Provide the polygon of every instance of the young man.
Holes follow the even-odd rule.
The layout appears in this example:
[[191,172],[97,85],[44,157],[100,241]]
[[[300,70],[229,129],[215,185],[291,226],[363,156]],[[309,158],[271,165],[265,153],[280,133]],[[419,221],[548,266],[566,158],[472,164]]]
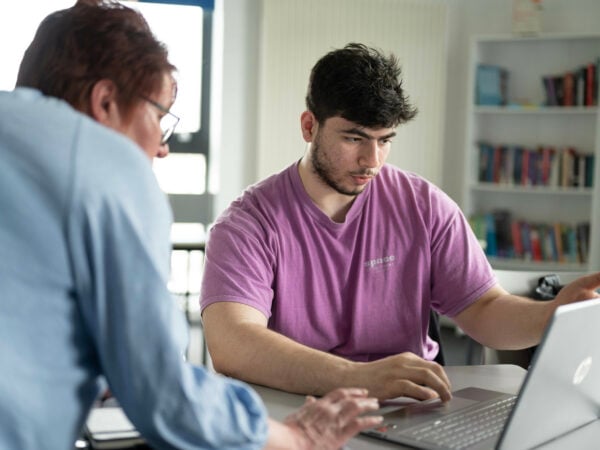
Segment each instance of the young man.
[[168,154],[168,141],[178,119],[168,112],[176,93],[166,49],[155,39],[141,15],[116,3],[88,0],[49,15],[41,24],[22,61],[15,91],[0,93],[0,343],[0,449],[72,448],[94,399],[108,385],[129,417],[154,449],[243,448],[336,449],[361,429],[377,424],[381,418],[357,417],[378,407],[363,389],[338,390],[318,400],[311,399],[284,423],[269,420],[261,400],[247,386],[185,363],[182,355],[187,343],[185,322],[166,288],[169,267],[171,214],[166,198],[159,190],[148,159]]
[[439,395],[444,401],[450,397],[450,385],[442,367],[433,361],[439,348],[427,334],[430,309],[450,317],[473,338],[490,347],[513,349],[536,345],[549,318],[558,304],[597,296],[593,290],[600,285],[599,274],[583,277],[564,289],[554,302],[538,302],[509,295],[496,281],[493,272],[460,209],[442,191],[418,176],[385,164],[397,126],[413,118],[415,114],[403,91],[397,59],[360,44],[351,44],[322,57],[312,70],[306,99],[307,109],[300,117],[301,134],[309,145],[302,159],[281,172],[247,189],[220,217],[210,232],[201,297],[207,342],[216,370],[232,376],[294,392],[321,394],[333,387],[359,385],[381,399],[404,395],[424,399]]

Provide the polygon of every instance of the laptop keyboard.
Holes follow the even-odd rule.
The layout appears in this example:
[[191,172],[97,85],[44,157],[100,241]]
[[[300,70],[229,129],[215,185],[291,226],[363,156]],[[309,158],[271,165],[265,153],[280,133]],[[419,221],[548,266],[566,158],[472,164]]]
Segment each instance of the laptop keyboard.
[[457,412],[412,428],[402,431],[403,435],[422,442],[430,442],[442,447],[450,449],[463,449],[496,435],[500,433],[516,400],[516,396],[509,398],[497,400],[490,403],[479,405],[475,408]]

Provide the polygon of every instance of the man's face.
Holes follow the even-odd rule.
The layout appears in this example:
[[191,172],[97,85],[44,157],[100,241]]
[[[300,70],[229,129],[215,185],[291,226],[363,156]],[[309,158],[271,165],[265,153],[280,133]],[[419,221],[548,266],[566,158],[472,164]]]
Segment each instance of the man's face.
[[354,196],[362,192],[371,179],[375,177],[386,160],[390,150],[392,137],[396,134],[393,128],[366,128],[340,117],[332,117],[327,119],[322,126],[317,125],[317,129],[312,142],[310,160],[314,171],[323,182],[340,194]]
[[[166,110],[170,108],[174,100],[173,95],[173,82],[170,76],[165,76],[161,91],[148,97],[152,102],[141,99],[134,107],[128,121],[120,126],[118,130],[127,136],[139,145],[150,159],[157,157],[161,158],[167,156],[169,149],[168,144],[161,145],[162,131],[160,125],[160,121]],[[162,107],[161,109],[152,103],[154,102]]]

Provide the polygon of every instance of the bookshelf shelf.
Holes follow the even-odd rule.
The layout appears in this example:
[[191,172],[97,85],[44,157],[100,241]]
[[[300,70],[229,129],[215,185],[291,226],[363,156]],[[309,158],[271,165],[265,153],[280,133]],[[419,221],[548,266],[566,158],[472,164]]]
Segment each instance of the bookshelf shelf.
[[541,186],[520,186],[500,185],[493,183],[479,183],[471,185],[471,189],[478,192],[496,194],[502,193],[522,195],[545,196],[562,196],[591,197],[593,193],[592,188],[568,188]]
[[544,261],[539,262],[519,259],[496,258],[490,257],[489,260],[495,269],[504,270],[517,270],[543,272],[585,272],[587,269],[587,265],[578,263],[563,263]]
[[[600,34],[554,35],[533,37],[493,36],[475,37],[471,44],[470,74],[467,105],[466,160],[465,194],[463,208],[485,248],[492,266],[497,269],[520,270],[577,271],[600,270],[600,124],[600,109],[598,105],[598,93],[600,65]],[[492,66],[505,75],[494,89],[487,77],[482,83],[481,66],[488,70]],[[576,87],[570,82],[568,91],[563,85],[556,93],[549,88],[548,79],[564,80],[574,74]],[[538,248],[534,258],[532,246],[534,233]],[[595,72],[589,88],[588,70]],[[502,102],[495,101],[500,93]],[[483,226],[493,231],[482,231]]]
[[561,107],[539,106],[505,106],[501,107],[487,106],[474,106],[474,113],[479,114],[494,114],[517,115],[529,115],[533,116],[540,115],[562,115],[566,116],[573,115],[588,115],[593,116],[598,114],[598,107],[584,107],[580,106],[572,107]]

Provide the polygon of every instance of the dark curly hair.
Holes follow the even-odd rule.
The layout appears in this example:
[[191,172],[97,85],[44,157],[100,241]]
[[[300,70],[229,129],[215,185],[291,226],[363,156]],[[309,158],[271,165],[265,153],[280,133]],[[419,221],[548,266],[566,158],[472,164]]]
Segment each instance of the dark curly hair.
[[339,116],[368,128],[392,128],[413,118],[418,111],[410,103],[402,87],[401,70],[395,55],[386,56],[376,49],[357,43],[349,43],[343,48],[329,52],[316,63],[311,72],[305,106],[313,113],[320,124],[330,117]]
[[20,66],[16,85],[35,88],[48,95],[63,99],[82,112],[87,112],[89,95],[96,82],[102,79],[111,79],[118,88],[118,104],[127,113],[141,95],[149,95],[161,89],[165,74],[172,74],[175,68],[169,61],[166,47],[155,38],[143,16],[136,11],[111,0],[79,0],[73,7],[52,13],[43,20],[25,53]]

